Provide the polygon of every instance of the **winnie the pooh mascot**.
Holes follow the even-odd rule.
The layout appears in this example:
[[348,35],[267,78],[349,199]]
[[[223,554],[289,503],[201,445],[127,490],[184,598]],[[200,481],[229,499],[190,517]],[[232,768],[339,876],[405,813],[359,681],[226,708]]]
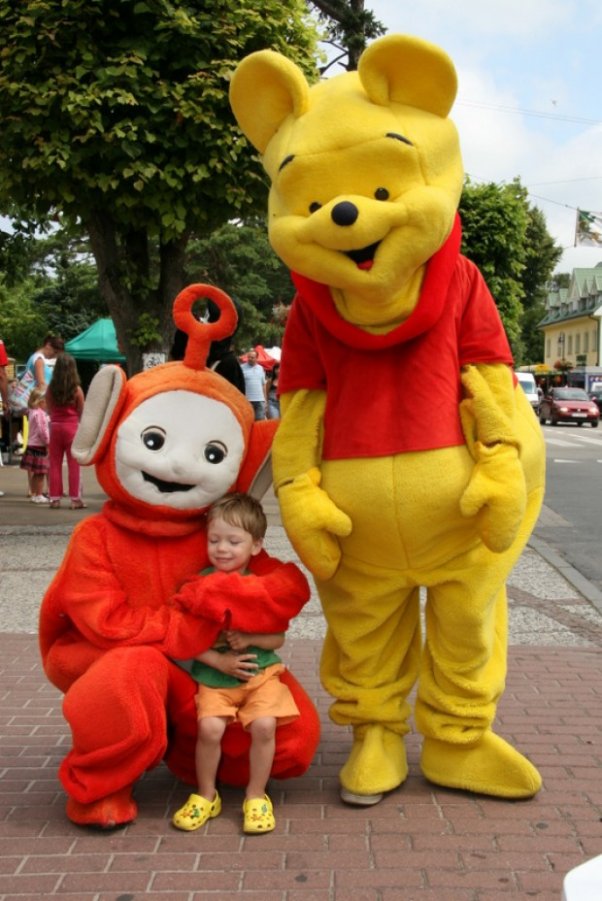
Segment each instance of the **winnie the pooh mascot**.
[[[67,795],[67,816],[77,824],[112,827],[134,820],[138,808],[132,794],[136,779],[163,760],[184,782],[195,783],[196,683],[173,659],[189,658],[211,647],[223,627],[247,631],[282,631],[309,598],[308,582],[295,565],[274,560],[263,551],[253,558],[234,603],[231,590],[223,592],[223,572],[198,576],[207,566],[206,511],[213,502],[229,491],[245,491],[261,497],[271,482],[270,451],[274,428],[270,422],[255,423],[252,409],[244,395],[218,374],[204,367],[211,342],[233,334],[237,317],[230,298],[214,286],[192,285],[175,298],[175,324],[190,335],[184,361],[164,364],[126,379],[120,367],[106,366],[93,378],[72,452],[81,464],[95,464],[98,479],[109,498],[99,514],[88,517],[74,530],[63,561],[43,600],[38,631],[44,668],[49,680],[64,693],[64,713],[72,732],[72,745],[61,765],[59,774]],[[272,776],[282,779],[302,774],[309,766],[319,739],[319,721],[314,705],[289,671],[281,675],[292,691],[301,715],[297,721],[278,727]],[[247,783],[250,738],[236,722],[227,728],[218,778],[234,786]],[[199,298],[209,298],[221,311],[218,321],[207,324],[196,321],[191,308]]]
[[[457,88],[454,66],[444,51],[418,38],[392,34],[376,41],[362,54],[358,70],[309,86],[297,65],[270,50],[253,53],[239,64],[231,81],[230,102],[242,131],[260,152],[271,183],[268,226],[272,246],[292,271],[296,293],[285,331],[280,382],[283,417],[274,442],[274,477],[284,524],[300,557],[315,577],[328,626],[321,662],[321,680],[334,699],[330,714],[335,723],[353,727],[353,745],[340,774],[342,800],[368,806],[404,782],[408,771],[404,742],[410,711],[408,696],[416,681],[415,724],[423,738],[420,766],[425,777],[435,784],[505,798],[530,798],[542,785],[536,767],[491,729],[505,682],[507,639],[506,581],[536,521],[544,493],[545,454],[539,424],[513,375],[511,352],[494,302],[477,268],[460,254],[461,230],[457,209],[464,179],[457,131],[448,116]],[[419,588],[426,589],[425,638],[421,640]]]

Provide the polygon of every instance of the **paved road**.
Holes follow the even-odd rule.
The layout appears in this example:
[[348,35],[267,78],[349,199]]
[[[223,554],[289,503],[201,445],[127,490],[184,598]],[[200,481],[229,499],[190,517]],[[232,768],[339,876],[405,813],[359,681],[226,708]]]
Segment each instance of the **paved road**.
[[545,503],[549,514],[540,519],[534,534],[549,544],[556,552],[602,592],[602,564],[600,520],[600,502],[602,498],[602,430],[569,425],[556,427],[544,426],[547,454],[547,479]]

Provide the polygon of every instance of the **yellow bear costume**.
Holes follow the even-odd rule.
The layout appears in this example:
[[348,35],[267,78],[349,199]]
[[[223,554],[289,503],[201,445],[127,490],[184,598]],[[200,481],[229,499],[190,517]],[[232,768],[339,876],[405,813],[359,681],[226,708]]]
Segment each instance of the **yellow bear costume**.
[[[310,86],[294,63],[271,51],[255,52],[240,63],[231,82],[230,102],[242,130],[260,152],[270,180],[269,233],[274,249],[292,270],[297,292],[285,333],[280,383],[283,416],[274,444],[274,474],[284,525],[300,557],[315,577],[328,626],[321,664],[322,683],[334,698],[330,716],[336,723],[353,726],[353,747],[340,775],[343,801],[370,805],[403,782],[408,772],[403,738],[409,728],[409,692],[418,681],[414,720],[423,737],[421,772],[435,784],[508,798],[531,797],[542,783],[535,766],[491,730],[506,673],[507,615],[505,583],[537,519],[543,497],[545,457],[540,427],[512,372],[512,358],[495,305],[477,268],[459,254],[461,233],[457,210],[464,175],[456,129],[447,116],[457,92],[454,64],[441,49],[416,38],[392,34],[373,43],[361,57],[359,69]],[[426,633],[423,645],[420,632],[419,588],[426,588]]]

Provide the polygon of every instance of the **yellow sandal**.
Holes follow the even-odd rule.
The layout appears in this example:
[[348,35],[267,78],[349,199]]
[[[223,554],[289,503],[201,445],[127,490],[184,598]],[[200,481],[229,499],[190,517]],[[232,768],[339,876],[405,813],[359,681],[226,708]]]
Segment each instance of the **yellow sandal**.
[[214,800],[211,801],[197,794],[191,794],[185,804],[179,810],[175,812],[172,818],[173,825],[177,828],[186,831],[193,831],[204,825],[208,819],[216,817],[221,813],[222,806],[220,795],[216,792]]
[[244,801],[243,806],[244,822],[243,827],[243,831],[248,834],[254,834],[272,831],[275,827],[275,821],[272,802],[266,793],[263,798],[248,799]]

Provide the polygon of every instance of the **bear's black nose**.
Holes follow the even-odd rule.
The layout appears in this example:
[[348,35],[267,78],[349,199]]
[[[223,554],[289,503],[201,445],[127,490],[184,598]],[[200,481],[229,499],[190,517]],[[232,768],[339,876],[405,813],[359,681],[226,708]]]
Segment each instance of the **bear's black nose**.
[[359,213],[358,208],[352,203],[344,200],[343,202],[337,203],[332,210],[331,217],[336,225],[343,226],[349,226],[354,224],[358,217]]

